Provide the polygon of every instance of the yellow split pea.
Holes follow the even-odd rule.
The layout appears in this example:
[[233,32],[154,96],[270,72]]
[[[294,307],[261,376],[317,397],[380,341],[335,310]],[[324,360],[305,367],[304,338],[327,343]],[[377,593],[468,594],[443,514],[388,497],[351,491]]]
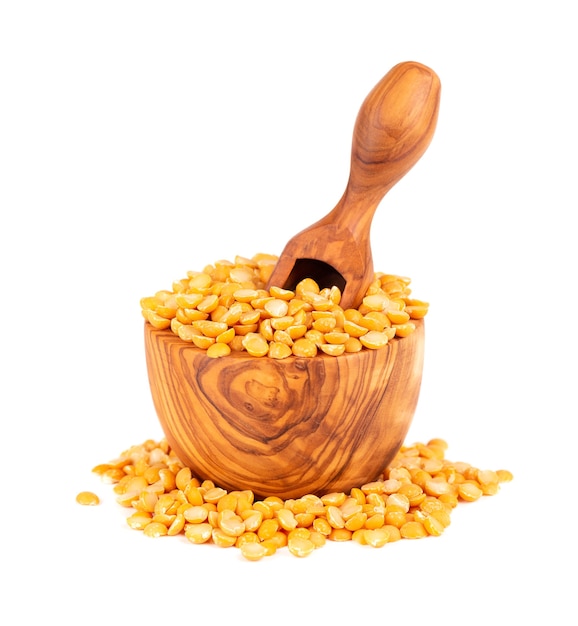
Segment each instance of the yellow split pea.
[[[378,548],[399,540],[440,536],[450,524],[452,511],[461,502],[474,502],[483,496],[496,494],[501,484],[514,478],[508,470],[482,470],[466,463],[454,463],[445,458],[447,443],[441,439],[432,439],[426,444],[419,443],[402,447],[392,462],[375,480],[345,492],[333,492],[322,495],[306,494],[299,498],[284,500],[278,497],[257,498],[252,490],[227,491],[210,481],[195,477],[190,469],[180,462],[166,440],[145,442],[124,452],[114,461],[96,466],[93,470],[108,484],[112,484],[118,504],[130,510],[126,524],[150,538],[181,535],[194,544],[208,543],[222,548],[237,547],[244,559],[258,561],[284,548],[292,555],[301,558],[308,556],[328,542],[354,541],[363,546]],[[78,501],[83,504],[93,503],[89,495],[79,495]]]
[[338,356],[366,349],[373,350],[383,348],[393,339],[406,337],[416,330],[414,320],[423,319],[429,310],[429,303],[411,297],[410,278],[376,272],[359,309],[344,309],[340,306],[341,292],[337,286],[322,288],[311,278],[304,279],[292,290],[266,286],[278,258],[274,255],[258,254],[250,258],[236,256],[234,262],[218,261],[199,272],[189,271],[185,277],[174,282],[171,290],[162,290],[140,300],[141,312],[147,323],[160,330],[170,330],[182,340],[206,351],[208,357],[219,358],[237,352],[245,352],[251,356],[284,359],[291,356],[310,358],[320,355]]
[[100,504],[100,500],[98,496],[94,493],[90,491],[82,491],[77,494],[76,500],[79,504],[87,506],[92,506]]

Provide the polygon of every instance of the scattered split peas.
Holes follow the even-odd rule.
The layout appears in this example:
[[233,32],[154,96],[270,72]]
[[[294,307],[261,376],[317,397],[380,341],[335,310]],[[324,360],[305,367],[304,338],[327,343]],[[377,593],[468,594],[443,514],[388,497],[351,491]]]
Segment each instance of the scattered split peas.
[[293,291],[275,287],[264,289],[279,257],[259,253],[250,259],[237,256],[235,262],[219,261],[199,272],[189,271],[186,277],[174,282],[171,290],[162,290],[140,301],[142,315],[154,328],[171,331],[182,339],[206,351],[207,356],[217,358],[230,355],[232,351],[245,352],[252,356],[284,359],[290,356],[311,357],[321,354],[335,356],[367,349],[380,349],[395,337],[406,337],[415,330],[414,320],[423,318],[428,313],[429,303],[411,298],[410,278],[377,272],[358,310],[340,308],[341,292],[337,287],[322,288],[311,278],[303,279]]
[[[480,470],[466,463],[445,460],[447,445],[442,438],[402,447],[393,461],[376,480],[344,492],[327,493],[321,496],[306,494],[299,498],[284,500],[278,497],[257,498],[251,490],[228,491],[207,480],[201,480],[179,461],[165,439],[158,442],[151,440],[131,447],[112,462],[98,465],[92,469],[106,484],[111,484],[118,503],[129,510],[127,524],[150,538],[183,535],[193,544],[210,543],[220,547],[236,547],[247,560],[256,561],[285,548],[294,556],[306,557],[327,542],[354,541],[362,545],[377,548],[402,539],[415,539],[441,535],[450,524],[451,512],[461,502],[473,502],[486,495],[496,495],[501,484],[514,478],[508,470]],[[97,495],[82,491],[76,498],[80,504],[97,504]]]

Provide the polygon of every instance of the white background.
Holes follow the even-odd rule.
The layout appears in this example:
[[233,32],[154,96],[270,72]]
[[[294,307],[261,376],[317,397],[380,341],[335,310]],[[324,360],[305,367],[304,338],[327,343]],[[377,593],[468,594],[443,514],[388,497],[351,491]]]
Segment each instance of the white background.
[[[576,229],[577,51],[574,15],[568,2],[257,2],[100,2],[5,2],[0,5],[0,109],[1,435],[0,558],[2,623],[124,624],[210,621],[214,624],[387,622],[461,625],[526,623],[575,624],[576,501],[574,424],[576,419]],[[509,468],[516,476],[497,496],[457,509],[443,537],[371,549],[352,544],[331,544],[302,560],[283,552],[257,564],[244,561],[238,551],[189,544],[182,538],[151,540],[129,529],[111,491],[90,472],[131,445],[162,436],[150,398],[145,368],[139,299],[216,260],[261,252],[279,253],[288,238],[332,209],[346,185],[353,123],[364,96],[393,65],[409,59],[433,67],[443,82],[440,115],[434,140],[419,164],[385,197],[373,221],[372,242],[375,268],[411,276],[415,296],[429,301],[424,382],[408,443],[441,436],[449,442],[448,458],[490,469]],[[78,507],[74,495],[85,488],[102,497],[101,507]]]

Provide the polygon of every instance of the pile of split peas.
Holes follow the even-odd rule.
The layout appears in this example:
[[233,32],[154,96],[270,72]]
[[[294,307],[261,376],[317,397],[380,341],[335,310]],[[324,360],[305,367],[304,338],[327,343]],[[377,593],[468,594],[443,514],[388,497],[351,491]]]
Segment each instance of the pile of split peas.
[[245,352],[252,356],[282,359],[292,356],[313,357],[319,353],[335,356],[367,349],[380,349],[395,337],[404,338],[415,330],[414,320],[423,318],[428,313],[429,303],[411,298],[410,278],[377,272],[358,310],[340,308],[341,292],[337,287],[322,288],[311,278],[304,279],[292,290],[277,287],[265,288],[278,258],[274,255],[258,254],[250,258],[237,256],[234,262],[219,261],[197,272],[189,271],[186,277],[173,282],[171,290],[162,290],[140,300],[142,315],[154,328],[171,331],[182,339],[204,350],[209,357],[228,356],[232,351]]
[[[402,539],[414,539],[441,535],[450,524],[451,513],[460,502],[473,502],[484,496],[497,494],[501,484],[513,479],[508,470],[482,470],[462,462],[451,462],[445,459],[447,444],[443,439],[433,439],[426,444],[419,443],[402,447],[393,461],[376,480],[344,492],[327,493],[321,496],[310,494],[297,498],[284,500],[278,497],[259,498],[250,490],[228,491],[207,480],[202,481],[177,459],[166,440],[156,441],[150,440],[126,450],[115,461],[98,465],[92,470],[105,482],[112,485],[118,503],[129,510],[127,524],[151,538],[183,535],[193,544],[210,543],[220,547],[236,547],[247,560],[259,560],[284,548],[297,557],[305,557],[329,541],[339,542],[350,541],[377,548]],[[99,504],[98,495],[83,491],[76,497],[79,504]]]
[[[222,547],[236,547],[247,560],[259,560],[285,547],[296,557],[305,557],[329,541],[352,541],[377,548],[399,540],[441,535],[450,523],[451,513],[460,502],[471,502],[498,492],[501,484],[514,478],[508,470],[482,470],[462,462],[449,462],[445,457],[447,445],[442,438],[402,447],[390,465],[375,480],[345,492],[304,495],[298,498],[259,497],[250,490],[229,491],[193,475],[163,439],[132,446],[112,462],[98,465],[92,470],[113,488],[118,503],[129,510],[127,525],[149,537],[184,535],[192,544],[210,543]],[[415,330],[414,321],[427,315],[429,303],[411,298],[409,278],[377,272],[358,310],[340,308],[341,292],[335,287],[322,289],[311,279],[303,279],[294,290],[265,287],[278,257],[259,253],[251,258],[236,257],[234,262],[219,261],[172,283],[172,288],[141,299],[142,316],[156,329],[168,330],[215,358],[229,355],[232,351],[245,352],[252,356],[282,359],[291,356],[311,358],[319,354],[334,355],[381,348],[394,338],[404,338]],[[87,491],[77,494],[77,501],[83,505],[98,505],[98,495]]]

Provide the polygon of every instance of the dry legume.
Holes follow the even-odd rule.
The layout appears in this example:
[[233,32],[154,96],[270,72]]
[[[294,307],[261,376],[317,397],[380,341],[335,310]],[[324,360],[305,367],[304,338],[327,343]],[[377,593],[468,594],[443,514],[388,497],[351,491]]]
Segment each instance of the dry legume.
[[77,502],[82,505],[91,506],[97,505],[101,502],[98,496],[92,492],[88,491],[83,491],[78,493],[76,497]]
[[[286,547],[293,556],[306,557],[329,541],[337,542],[354,541],[364,546],[379,548],[398,540],[440,536],[450,525],[452,511],[461,502],[473,502],[485,496],[496,494],[502,483],[511,481],[514,475],[508,470],[482,470],[463,462],[453,463],[445,458],[447,443],[441,439],[432,439],[426,444],[419,443],[403,446],[390,464],[375,480],[351,489],[349,493],[333,492],[320,496],[309,494],[286,500],[276,497],[257,499],[251,490],[227,491],[210,481],[193,476],[191,470],[180,462],[166,440],[156,441],[151,440],[131,447],[112,462],[98,465],[92,469],[106,484],[111,484],[119,504],[134,511],[127,516],[128,526],[150,538],[183,535],[192,543],[211,543],[220,547],[237,547],[247,560],[257,561]],[[98,504],[98,497],[91,492],[80,492],[77,497],[79,504]]]
[[189,271],[186,277],[173,282],[171,290],[160,290],[152,296],[143,297],[140,302],[142,315],[154,328],[171,331],[184,341],[206,351],[209,357],[218,358],[241,351],[253,356],[283,359],[293,356],[311,358],[319,354],[335,356],[367,349],[380,349],[395,337],[406,337],[416,329],[412,320],[421,319],[428,313],[429,303],[411,298],[410,278],[377,272],[358,310],[340,308],[341,292],[337,287],[322,288],[311,278],[303,279],[293,291],[272,286],[268,292],[265,288],[278,258],[272,255],[258,254],[250,258],[237,256],[234,262],[218,261],[199,272]]

